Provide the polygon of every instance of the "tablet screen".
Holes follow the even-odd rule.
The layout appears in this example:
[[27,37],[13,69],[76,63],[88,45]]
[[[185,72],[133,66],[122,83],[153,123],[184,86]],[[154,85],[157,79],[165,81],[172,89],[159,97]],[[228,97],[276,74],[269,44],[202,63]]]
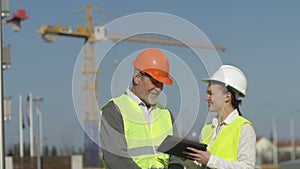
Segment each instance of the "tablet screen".
[[206,151],[206,149],[207,145],[205,144],[190,140],[168,135],[165,139],[160,145],[157,149],[157,151],[173,155],[180,157],[187,158],[186,155],[187,154],[183,154],[184,150],[185,152],[190,151],[186,149],[186,147],[191,147],[195,148],[199,150]]

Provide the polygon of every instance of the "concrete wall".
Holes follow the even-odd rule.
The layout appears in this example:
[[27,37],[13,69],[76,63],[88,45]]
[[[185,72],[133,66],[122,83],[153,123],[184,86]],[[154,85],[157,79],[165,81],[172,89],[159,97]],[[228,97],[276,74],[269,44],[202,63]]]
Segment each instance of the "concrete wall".
[[[71,169],[83,169],[83,159],[82,155],[73,155],[75,156],[71,156]],[[14,169],[13,161],[13,157],[7,156],[6,155],[5,161],[5,165],[6,165],[5,169]],[[20,164],[23,166],[24,166],[24,164]],[[46,166],[43,167],[47,168]]]
[[82,155],[74,155],[72,156],[71,157],[71,169],[82,169],[83,167],[83,159]]
[[5,156],[5,168],[8,169],[13,169],[13,158],[11,156],[7,156],[6,158]]

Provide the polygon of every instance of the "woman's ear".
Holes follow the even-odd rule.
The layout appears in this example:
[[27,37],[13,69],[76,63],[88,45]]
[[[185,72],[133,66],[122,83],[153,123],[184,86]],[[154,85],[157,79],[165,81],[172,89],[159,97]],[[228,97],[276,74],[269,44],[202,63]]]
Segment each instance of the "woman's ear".
[[227,102],[231,101],[232,97],[232,94],[229,92],[228,91],[225,95],[225,101]]

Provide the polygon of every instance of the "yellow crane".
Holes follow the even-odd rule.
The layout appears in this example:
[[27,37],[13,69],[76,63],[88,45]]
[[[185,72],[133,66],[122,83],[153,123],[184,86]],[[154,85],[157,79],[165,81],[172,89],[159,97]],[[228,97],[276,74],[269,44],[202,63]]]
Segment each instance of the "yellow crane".
[[[85,25],[81,25],[77,26],[76,30],[72,30],[72,27],[64,25],[52,25],[46,24],[41,27],[37,32],[37,33],[41,34],[43,39],[48,42],[52,42],[55,41],[58,35],[81,38],[85,40],[86,44],[84,50],[84,61],[82,69],[84,84],[84,119],[86,123],[95,122],[97,125],[98,115],[97,104],[94,100],[98,101],[98,81],[97,76],[99,72],[96,63],[95,51],[94,46],[94,42],[103,40],[108,39],[114,42],[116,42],[126,37],[126,41],[144,43],[165,45],[176,46],[183,46],[184,44],[177,40],[167,37],[151,35],[144,35],[128,36],[128,34],[114,33],[106,31],[105,27],[95,27],[93,20],[92,14],[92,10],[93,6],[89,5],[80,9],[80,11],[86,9],[86,21]],[[213,47],[209,44],[202,43],[189,41],[184,39],[184,42],[188,42],[189,47],[206,48],[211,49],[213,48],[218,50],[225,51],[226,49],[220,45],[214,44]],[[84,167],[98,167],[98,161],[91,161],[91,159],[98,158],[98,155],[94,153],[95,154],[86,155],[84,158]],[[85,151],[87,150],[89,145],[85,145]],[[85,143],[88,139],[90,138],[85,138]],[[96,77],[96,80],[93,78]]]

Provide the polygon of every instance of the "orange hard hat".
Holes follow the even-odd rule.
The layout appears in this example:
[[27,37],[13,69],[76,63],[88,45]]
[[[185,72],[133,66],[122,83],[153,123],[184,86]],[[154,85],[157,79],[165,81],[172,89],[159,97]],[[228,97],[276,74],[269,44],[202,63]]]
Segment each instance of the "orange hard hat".
[[150,48],[141,52],[137,57],[132,63],[135,68],[139,70],[148,74],[156,80],[162,83],[167,84],[172,84],[173,82],[169,74],[169,63],[167,58],[164,53],[160,50],[154,48]]

